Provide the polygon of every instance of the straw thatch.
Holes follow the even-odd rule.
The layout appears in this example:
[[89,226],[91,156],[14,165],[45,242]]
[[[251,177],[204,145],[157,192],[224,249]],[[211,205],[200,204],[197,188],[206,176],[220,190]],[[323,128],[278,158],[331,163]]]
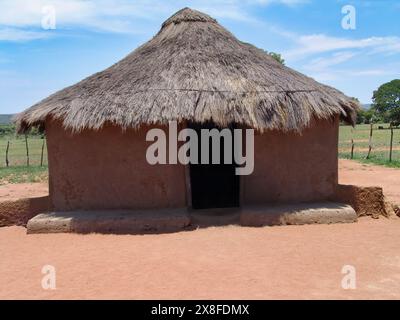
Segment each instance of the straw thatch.
[[353,124],[358,104],[336,89],[323,85],[308,77],[280,64],[264,51],[246,43],[241,42],[209,16],[200,12],[185,8],[168,19],[155,37],[122,60],[104,71],[97,73],[74,85],[55,93],[17,116],[16,120],[20,133],[33,126],[42,125],[47,117],[61,120],[66,128],[79,131],[85,128],[99,129],[106,123],[113,123],[124,128],[137,127],[142,124],[166,123],[171,120],[189,120],[199,122],[212,120],[221,127],[233,122],[244,124],[259,130],[272,129],[299,131],[308,125],[312,118],[326,119],[338,115]]

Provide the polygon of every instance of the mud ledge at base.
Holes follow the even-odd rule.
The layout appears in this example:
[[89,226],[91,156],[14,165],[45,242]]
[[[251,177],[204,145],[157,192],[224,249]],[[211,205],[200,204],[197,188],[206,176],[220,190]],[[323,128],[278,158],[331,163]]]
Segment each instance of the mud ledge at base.
[[49,196],[41,196],[43,197],[21,198],[23,199],[0,201],[0,227],[11,226],[15,225],[22,226],[26,226],[27,222],[33,217],[38,214],[42,212],[48,212],[50,207],[49,202]]
[[198,227],[205,227],[227,225],[239,225],[256,227],[278,225],[296,225],[320,223],[347,223],[357,221],[357,214],[351,206],[343,204],[330,202],[313,203],[269,205],[227,209],[212,209],[196,211],[184,209],[141,210],[129,211],[125,210],[91,211],[57,212],[40,214],[29,220],[26,231],[31,234],[36,233],[79,233],[132,234],[167,233],[194,229]]
[[386,199],[383,192],[383,188],[379,187],[364,187],[353,185],[343,185],[339,184],[336,189],[336,192],[332,200],[338,202],[350,204],[354,209],[359,217],[366,216],[370,216],[376,219],[382,216],[389,218],[396,217],[396,213],[400,217],[400,213],[397,206],[390,203]]

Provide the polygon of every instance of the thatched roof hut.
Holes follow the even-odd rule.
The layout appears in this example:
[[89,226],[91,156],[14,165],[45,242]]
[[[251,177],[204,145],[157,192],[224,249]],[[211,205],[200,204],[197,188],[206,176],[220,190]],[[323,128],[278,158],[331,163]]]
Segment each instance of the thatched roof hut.
[[181,10],[164,22],[161,29],[155,37],[114,65],[50,96],[17,116],[18,131],[22,132],[33,126],[42,125],[47,117],[61,120],[65,128],[80,131],[86,128],[98,129],[108,122],[115,124],[124,128],[137,127],[144,124],[166,123],[171,120],[186,120],[201,122],[212,119],[216,124],[223,126],[232,122],[244,124],[259,130],[272,129],[300,131],[309,125],[312,118],[325,119],[338,115],[350,123],[354,122],[357,103],[339,91],[318,82],[277,62],[264,51],[237,39],[214,19],[203,13],[187,8]]
[[[156,36],[115,65],[47,98],[20,114],[16,119],[19,131],[23,132],[34,126],[45,128],[48,150],[50,199],[52,210],[62,213],[54,222],[39,219],[39,231],[54,226],[63,228],[89,210],[96,210],[93,220],[106,215],[97,215],[97,211],[113,210],[109,217],[126,231],[163,228],[174,219],[177,207],[194,209],[239,207],[273,203],[322,201],[333,198],[338,181],[338,130],[340,117],[350,123],[354,121],[357,103],[337,90],[319,83],[279,63],[264,51],[238,40],[208,15],[187,8],[178,12],[166,21]],[[255,128],[254,143],[233,143],[223,139],[224,146],[229,143],[232,150],[244,145],[254,145],[254,161],[250,160],[251,175],[236,176],[237,163],[223,164],[150,164],[145,157],[150,143],[146,139],[150,129],[157,127],[168,131],[167,125],[170,120],[178,120],[180,125],[197,131],[206,128]],[[114,217],[115,209],[142,210],[168,209],[147,220],[147,213],[130,221]],[[312,221],[344,221],[335,208],[333,218],[313,209]],[[94,232],[113,229],[105,221],[91,223],[84,219],[84,225]],[[174,226],[185,227],[194,220],[183,214]],[[266,210],[266,221],[281,222],[280,217],[271,218],[271,212]],[[75,211],[70,217],[65,211]],[[353,210],[348,219],[354,220]],[[262,224],[257,218],[256,225]]]

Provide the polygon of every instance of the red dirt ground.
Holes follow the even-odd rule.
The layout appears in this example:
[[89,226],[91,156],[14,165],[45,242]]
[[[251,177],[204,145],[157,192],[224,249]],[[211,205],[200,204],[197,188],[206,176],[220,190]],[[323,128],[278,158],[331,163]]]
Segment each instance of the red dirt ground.
[[13,200],[17,200],[23,198],[36,197],[40,197],[48,195],[48,183],[22,183],[20,184],[12,184],[0,185],[0,201]]
[[[207,299],[347,299],[356,298],[379,299],[400,299],[400,220],[362,218],[358,223],[348,224],[249,228],[232,226],[169,234],[137,236],[54,234],[50,235],[26,235],[23,227],[8,227],[0,229],[0,275],[0,299],[36,298],[61,299]],[[56,268],[56,290],[45,290],[41,288],[41,267],[49,264]],[[341,286],[342,277],[341,270],[344,265],[353,265],[356,269],[357,289],[344,291]]]
[[[194,299],[331,299],[335,298],[344,299],[364,298],[369,299],[400,299],[400,220],[362,218],[358,223],[350,224],[268,227],[262,228],[228,227],[201,229],[196,231],[157,235],[133,236],[57,234],[45,235],[27,235],[23,227],[0,227],[0,299],[91,299]],[[346,184],[381,185],[392,202],[399,200],[400,190],[396,181],[400,181],[400,170],[367,166],[349,161],[340,161],[340,182]],[[44,290],[41,286],[42,275],[41,270],[44,265],[54,265],[57,273],[57,290]],[[340,271],[344,265],[353,265],[356,269],[357,289],[344,291],[341,286],[343,275]],[[5,199],[8,192],[0,189],[0,200]]]

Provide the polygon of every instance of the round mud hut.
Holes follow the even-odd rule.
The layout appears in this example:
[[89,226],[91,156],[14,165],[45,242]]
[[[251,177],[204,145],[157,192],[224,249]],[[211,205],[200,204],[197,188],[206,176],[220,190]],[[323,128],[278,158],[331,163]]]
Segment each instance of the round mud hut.
[[[164,22],[158,34],[116,64],[52,95],[18,115],[15,120],[20,134],[35,126],[45,130],[48,149],[50,211],[33,218],[28,224],[28,231],[35,232],[69,231],[84,232],[126,232],[169,231],[204,224],[221,224],[225,221],[247,225],[257,225],[291,223],[352,221],[356,218],[354,211],[346,205],[332,203],[338,183],[338,131],[340,119],[353,124],[358,106],[354,100],[335,89],[320,83],[279,63],[264,51],[241,41],[206,14],[185,7]],[[254,129],[254,167],[250,175],[235,175],[235,164],[183,164],[179,163],[151,164],[146,158],[146,153],[152,142],[145,139],[150,129],[158,128],[168,133],[170,121],[177,121],[178,129],[191,128],[197,132],[203,128]]]

